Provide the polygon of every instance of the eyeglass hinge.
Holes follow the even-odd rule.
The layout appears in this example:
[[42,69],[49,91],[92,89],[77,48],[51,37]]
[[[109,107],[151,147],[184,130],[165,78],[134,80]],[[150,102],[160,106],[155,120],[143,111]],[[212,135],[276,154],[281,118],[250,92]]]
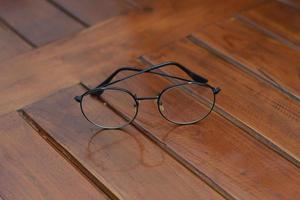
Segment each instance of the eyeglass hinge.
[[82,100],[82,96],[76,96],[74,97],[75,101],[77,101],[79,104]]
[[221,89],[217,87],[218,88],[213,88],[213,92],[214,94],[218,94],[221,90]]

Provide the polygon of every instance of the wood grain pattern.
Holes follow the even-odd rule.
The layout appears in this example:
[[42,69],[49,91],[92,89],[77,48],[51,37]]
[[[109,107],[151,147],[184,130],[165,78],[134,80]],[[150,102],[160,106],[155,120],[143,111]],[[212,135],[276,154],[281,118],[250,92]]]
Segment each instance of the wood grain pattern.
[[283,3],[284,3],[293,7],[299,10],[300,10],[300,1],[298,0],[276,0]]
[[[194,175],[154,144],[146,139],[139,131],[130,126],[123,130],[100,130],[94,127],[87,121],[83,117],[80,111],[79,104],[73,100],[73,96],[80,94],[85,90],[78,85],[61,91],[56,94],[49,97],[26,108],[25,112],[38,124],[61,146],[59,150],[68,152],[84,165],[95,178],[104,185],[119,199],[129,200],[140,199],[198,199],[222,199],[220,196]],[[117,120],[115,116],[110,117],[111,111],[94,107],[90,108],[95,112],[99,112],[108,119],[113,120]]]
[[77,171],[65,160],[41,137],[16,113],[11,113],[0,117],[0,192],[0,196],[5,200],[11,200],[54,199],[88,199],[101,200],[108,199],[103,193],[98,190]]
[[46,1],[34,0],[0,0],[0,17],[3,19],[28,40],[36,46],[42,45],[64,37],[74,33],[82,29],[83,26],[50,4]]
[[[208,79],[212,85],[219,86],[223,89],[217,99],[217,106],[234,117],[241,121],[254,130],[259,133],[256,137],[268,144],[271,142],[276,145],[275,150],[282,150],[294,159],[298,166],[300,166],[300,138],[299,134],[300,130],[300,106],[298,102],[277,90],[277,89],[262,81],[258,80],[254,77],[245,73],[241,70],[222,60],[207,51],[201,47],[197,46],[186,39],[174,44],[171,44],[153,54],[147,56],[154,64],[168,60],[175,60],[187,66],[194,71],[202,75]],[[172,67],[165,70],[166,72],[185,75],[181,72]],[[264,138],[259,138],[261,133]],[[264,141],[265,138],[270,142]]]
[[12,58],[17,55],[28,51],[33,48],[32,47],[18,36],[18,35],[13,32],[5,25],[1,22],[0,23],[0,49],[2,49],[0,52],[0,61],[3,61],[1,60]]
[[277,41],[237,20],[233,18],[224,22],[209,26],[195,34],[197,38],[211,47],[222,53],[230,59],[236,60],[241,65],[245,68],[264,78],[278,87],[289,92],[299,99],[300,97],[300,85],[298,84],[300,76],[299,69],[300,71],[300,52],[282,44]]
[[300,46],[300,13],[297,9],[292,7],[276,1],[272,1],[272,2],[255,7],[255,8],[243,13],[242,14],[257,24],[278,35],[287,39]]
[[[0,100],[0,113],[4,113],[15,109],[46,96],[50,93],[52,93],[63,87],[72,85],[92,74],[96,73],[102,68],[108,68],[114,65],[125,65],[129,64],[129,60],[134,59],[142,54],[185,35],[194,29],[223,18],[230,15],[240,9],[258,2],[257,1],[249,0],[238,1],[232,0],[216,4],[211,1],[205,0],[198,1],[180,1],[173,5],[166,8],[167,11],[162,13],[142,13],[114,19],[106,23],[91,28],[79,34],[75,37],[49,45],[36,51],[1,64],[0,67],[2,75],[0,78],[0,92],[7,97]],[[195,19],[187,22],[185,19]],[[115,34],[111,34],[113,29]],[[13,91],[17,88],[18,92]]]
[[135,7],[131,4],[125,0],[93,0],[82,2],[84,1],[72,0],[52,0],[55,2],[86,23],[86,24],[93,25],[100,22],[110,18],[116,16],[128,13],[129,11],[134,9]]
[[[296,199],[300,194],[300,173],[298,168],[247,134],[241,129],[214,112],[205,120],[197,124],[188,126],[178,126],[171,124],[159,115],[156,104],[151,101],[145,101],[140,104],[139,111],[135,124],[145,130],[148,135],[164,148],[197,173],[201,172],[205,174],[214,182],[225,190],[230,198],[241,199]],[[114,87],[120,87],[128,89],[138,96],[153,96],[171,83],[150,75],[143,75],[121,83],[114,85]],[[96,85],[102,77],[99,74],[96,79],[86,81],[90,85]],[[186,98],[181,98],[178,102],[185,101]],[[221,94],[218,99],[222,98]],[[282,182],[286,183],[283,186]]]

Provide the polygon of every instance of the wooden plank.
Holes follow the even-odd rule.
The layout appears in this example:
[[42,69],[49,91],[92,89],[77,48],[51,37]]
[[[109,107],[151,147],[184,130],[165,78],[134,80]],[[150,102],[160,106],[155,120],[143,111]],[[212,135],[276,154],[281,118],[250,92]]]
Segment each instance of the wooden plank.
[[1,0],[0,3],[1,4],[0,11],[0,17],[6,21],[11,26],[22,35],[35,46],[39,46],[55,40],[60,39],[76,32],[77,32],[84,27],[79,23],[61,11],[50,4],[46,1],[34,0],[17,0],[13,1],[9,0]]
[[259,26],[259,28],[261,27],[270,31],[279,36],[287,39],[296,44],[300,46],[300,13],[297,9],[279,2],[277,1],[272,1],[266,4],[262,4],[248,11],[242,13],[243,16],[245,16]]
[[29,50],[33,48],[27,43],[23,40],[16,34],[12,31],[4,24],[1,21],[0,24],[0,49],[1,47],[2,51],[0,51],[0,61],[4,60],[5,59],[11,58],[19,54],[29,51]]
[[[61,91],[34,104],[26,108],[25,111],[48,135],[47,137],[53,138],[54,145],[61,151],[67,152],[80,162],[88,170],[89,176],[93,177],[107,187],[119,199],[129,200],[140,199],[150,200],[157,199],[222,199],[221,196],[204,183],[193,174],[153,143],[148,140],[138,131],[134,128],[130,126],[123,130],[100,130],[91,125],[81,114],[79,104],[73,100],[73,96],[80,94],[85,90],[78,85]],[[94,104],[90,106],[95,115],[98,111],[109,120],[117,120],[120,118],[112,114],[112,111],[108,109],[97,108]]]
[[232,17],[231,19],[224,22],[209,26],[195,34],[198,39],[206,46],[220,55],[225,59],[226,59],[240,67],[244,68],[249,73],[253,73],[271,83],[281,90],[294,96],[295,98],[300,99],[300,85],[298,84],[300,63],[300,52],[289,47],[269,37],[263,33]]
[[[142,129],[154,140],[173,155],[178,157],[178,160],[197,173],[201,172],[205,174],[214,182],[222,188],[228,193],[229,199],[289,199],[293,200],[300,195],[300,173],[298,168],[250,136],[241,129],[214,112],[205,120],[197,124],[188,126],[177,126],[166,121],[158,112],[156,103],[152,101],[143,101],[139,107],[139,114],[134,123]],[[136,77],[113,86],[125,88],[141,97],[155,95],[171,83],[159,78],[148,74],[143,76]],[[99,74],[96,79],[87,82],[95,86],[102,77]],[[178,103],[190,99],[187,97],[178,99]],[[218,101],[223,97],[221,93],[217,100]],[[114,105],[113,99],[110,103]],[[158,52],[161,55],[165,52]]]
[[298,0],[277,0],[280,2],[284,3],[293,7],[299,10],[300,10],[300,1]]
[[[245,73],[241,70],[205,50],[204,48],[197,46],[187,39],[170,45],[147,57],[151,62],[156,63],[162,62],[168,60],[175,60],[187,66],[194,71],[208,78],[211,84],[222,87],[222,91],[216,102],[218,107],[223,111],[219,112],[224,115],[229,114],[228,119],[234,117],[252,129],[251,133],[261,141],[268,145],[295,163],[300,167],[300,137],[298,133],[300,132],[300,106],[297,101],[280,92],[276,89],[263,81],[259,80],[252,76]],[[165,70],[170,73],[185,75],[181,72],[172,67]]]
[[86,24],[93,25],[108,19],[119,15],[126,14],[135,8],[133,5],[128,2],[124,0],[109,0],[111,1],[103,0],[84,1],[64,0],[52,0],[58,5],[59,5],[70,12],[70,13],[86,23]]
[[101,200],[108,199],[103,193],[98,190],[88,181],[64,159],[41,137],[16,113],[11,113],[0,117],[0,181],[0,196],[6,200],[13,200],[52,199],[97,199]]
[[15,109],[46,96],[58,90],[58,89],[72,85],[98,71],[102,68],[108,68],[113,65],[127,65],[131,59],[160,46],[187,34],[189,31],[220,19],[233,13],[240,9],[258,2],[251,0],[223,2],[216,4],[211,1],[205,0],[198,1],[198,3],[190,4],[190,0],[179,3],[168,9],[169,13],[142,13],[125,17],[116,18],[107,23],[95,26],[79,34],[75,37],[67,40],[58,42],[13,60],[1,63],[0,67],[2,75],[0,79],[0,92],[7,98],[2,98],[0,102],[0,113],[4,113]]

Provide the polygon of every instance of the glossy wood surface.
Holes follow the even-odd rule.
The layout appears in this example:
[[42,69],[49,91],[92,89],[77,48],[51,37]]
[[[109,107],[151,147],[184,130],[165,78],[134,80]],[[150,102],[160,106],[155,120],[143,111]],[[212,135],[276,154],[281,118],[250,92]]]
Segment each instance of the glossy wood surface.
[[66,0],[54,0],[54,2],[61,6],[68,11],[78,18],[85,22],[85,23],[89,25],[93,25],[110,18],[113,17],[124,14],[127,14],[130,10],[135,9],[133,5],[126,1],[120,0],[109,0],[111,1],[103,0],[93,0],[87,1],[83,3],[82,1]]
[[[186,2],[177,2],[166,7],[163,12],[143,13],[129,15],[125,17],[117,17],[107,23],[100,24],[95,26],[90,29],[79,34],[75,37],[49,45],[36,51],[2,63],[0,66],[3,76],[0,80],[0,92],[7,97],[0,100],[0,113],[4,113],[21,107],[29,103],[33,102],[54,92],[61,88],[70,86],[76,83],[83,78],[95,73],[100,69],[129,64],[129,60],[135,59],[144,53],[175,40],[186,35],[188,30],[190,31],[223,18],[230,15],[243,7],[245,7],[258,2],[248,0],[239,2],[231,1],[215,4],[207,0],[203,0],[194,7],[191,3],[195,0],[191,0]],[[196,18],[187,24],[185,18]],[[18,92],[13,91],[14,88],[19,88]],[[112,54],[117,59],[111,59]],[[113,29],[115,34],[110,34]],[[48,76],[50,72],[53,76]]]
[[[300,11],[299,0],[185,0],[93,0],[89,1],[67,0],[0,0],[0,139],[0,199],[112,199],[116,200],[165,199],[215,199],[237,200],[244,199],[283,199],[296,200],[300,197],[299,132],[300,103],[299,90],[299,33],[298,20]],[[80,81],[90,87],[97,85],[115,70],[123,66],[135,66],[140,68],[174,59],[209,79],[209,85],[223,89],[217,96],[214,111],[204,120],[191,126],[179,126],[169,122],[160,115],[159,111],[176,120],[184,120],[209,112],[209,102],[203,90],[192,94],[194,84],[181,86],[182,90],[173,88],[164,93],[159,104],[155,98],[166,87],[176,82],[153,75],[147,74],[113,85],[129,89],[134,95],[141,98],[138,102],[123,96],[116,96],[105,103],[108,94],[101,95],[101,99],[89,98],[89,104],[84,107],[90,117],[102,124],[124,123],[131,111],[140,110],[134,123],[121,130],[102,130],[87,121],[80,111],[80,105],[72,98],[86,91]],[[160,72],[186,77],[182,72],[172,66]],[[123,77],[133,72],[123,72],[115,78]]]
[[36,132],[26,123],[17,112],[12,113],[0,116],[0,175],[0,196],[5,200],[22,200],[45,199],[76,199],[107,200],[108,198],[94,186],[63,158]]
[[57,9],[46,1],[36,0],[0,0],[0,17],[3,19],[32,44],[36,46],[39,46],[67,36],[81,30],[83,27],[82,25],[75,21],[64,13]]
[[[291,154],[298,166],[300,166],[299,159],[300,161],[300,139],[299,135],[300,129],[300,106],[298,101],[284,94],[265,82],[257,80],[254,76],[244,73],[244,71],[230,64],[207,51],[207,50],[187,39],[184,39],[161,49],[154,54],[144,56],[152,63],[159,63],[166,60],[174,60],[185,65],[190,69],[207,78],[212,85],[221,87],[222,91],[217,99],[216,105],[221,109],[220,113],[229,118],[236,118],[247,126],[253,129],[252,133],[253,135],[272,147],[272,143],[276,145],[275,150],[284,150],[283,156]],[[174,74],[186,75],[173,67],[165,69],[165,71]]]
[[11,58],[19,54],[23,53],[32,49],[32,47],[20,38],[19,38],[17,34],[13,33],[3,22],[0,22],[0,39],[1,37],[0,44],[0,48],[5,50],[0,51],[0,61]]
[[[194,125],[184,126],[178,126],[170,123],[160,116],[155,102],[151,101],[142,101],[139,107],[139,113],[135,122],[143,130],[155,141],[169,151],[180,160],[188,167],[196,173],[203,173],[210,177],[214,183],[224,189],[229,198],[264,199],[295,199],[299,194],[300,184],[299,180],[300,172],[298,168],[262,144],[229,121],[214,112],[210,114],[208,118]],[[150,96],[155,96],[171,83],[152,75],[142,75],[114,85],[114,87],[118,87],[127,89],[139,97]],[[96,79],[89,80],[84,82],[88,85],[98,85],[98,75]],[[177,104],[183,103],[188,98],[179,98]],[[165,52],[158,52],[158,55],[165,55]],[[281,185],[281,181],[288,183],[284,186]],[[222,98],[222,92],[217,100]],[[178,114],[184,114],[179,111]],[[257,180],[263,180],[258,183]]]
[[[45,137],[50,137],[54,139],[54,145],[61,151],[68,151],[74,158],[73,162],[82,162],[89,172],[89,176],[96,177],[96,181],[106,186],[99,186],[106,188],[119,199],[187,199],[222,199],[219,195],[205,184],[156,145],[145,138],[142,133],[130,126],[123,130],[103,130],[95,129],[82,115],[79,108],[79,104],[72,97],[80,94],[85,91],[81,86],[77,85],[68,89],[63,90],[54,95],[49,97],[26,108],[25,111],[33,120],[43,128],[48,135]],[[99,112],[111,120],[117,120],[115,116],[110,111],[104,110],[100,110],[95,107],[92,112]]]
[[300,97],[299,73],[300,65],[300,51],[290,48],[286,45],[279,42],[258,30],[254,29],[246,23],[232,17],[231,19],[218,24],[209,26],[194,35],[203,41],[212,48],[228,57],[228,59],[232,59],[238,62],[243,67],[260,76],[277,86],[277,87],[290,93],[299,99]]
[[[243,13],[242,14],[257,24],[258,26],[263,27],[269,31],[284,38],[289,40],[299,46],[300,46],[300,18],[300,14],[298,10],[292,6],[286,5],[282,3],[275,1],[266,4],[262,4],[262,5]],[[287,24],[287,18],[289,22]]]

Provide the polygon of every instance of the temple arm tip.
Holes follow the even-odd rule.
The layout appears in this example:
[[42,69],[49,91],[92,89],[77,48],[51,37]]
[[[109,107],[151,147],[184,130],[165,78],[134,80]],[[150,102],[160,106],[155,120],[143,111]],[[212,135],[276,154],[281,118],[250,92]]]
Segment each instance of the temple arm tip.
[[213,92],[214,94],[218,94],[221,90],[220,88],[216,87],[217,88],[213,88]]
[[75,96],[74,99],[76,102],[80,103],[82,100],[82,96]]

